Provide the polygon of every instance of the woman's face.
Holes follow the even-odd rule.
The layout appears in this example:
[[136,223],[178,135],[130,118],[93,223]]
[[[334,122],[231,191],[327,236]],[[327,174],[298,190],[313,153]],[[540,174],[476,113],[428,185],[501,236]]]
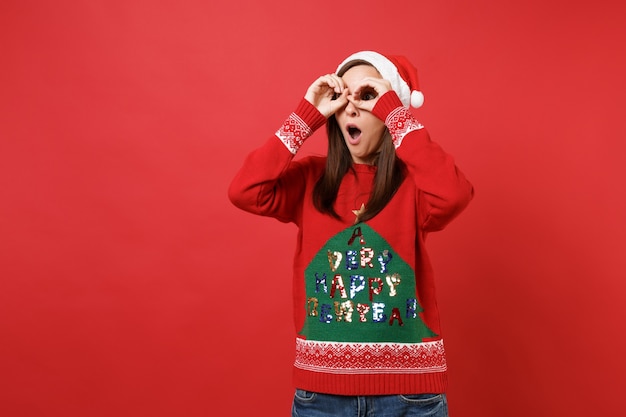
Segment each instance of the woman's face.
[[[366,164],[371,163],[374,157],[380,148],[386,127],[383,122],[371,113],[367,111],[356,108],[350,101],[347,106],[340,110],[335,115],[336,119],[346,144],[355,163]],[[374,67],[367,65],[357,65],[346,71],[342,77],[345,85],[348,89],[349,97],[353,92],[360,81],[367,77],[374,78],[382,78]],[[372,94],[365,92],[361,93],[361,99],[375,99],[375,94],[372,89]]]

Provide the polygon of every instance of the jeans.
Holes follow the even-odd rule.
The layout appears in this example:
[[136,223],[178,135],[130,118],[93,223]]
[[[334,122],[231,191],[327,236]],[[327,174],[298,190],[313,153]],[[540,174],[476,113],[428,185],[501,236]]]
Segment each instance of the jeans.
[[292,409],[292,417],[427,417],[448,417],[447,400],[445,394],[386,395],[382,396],[341,396],[316,393],[297,389],[294,398]]

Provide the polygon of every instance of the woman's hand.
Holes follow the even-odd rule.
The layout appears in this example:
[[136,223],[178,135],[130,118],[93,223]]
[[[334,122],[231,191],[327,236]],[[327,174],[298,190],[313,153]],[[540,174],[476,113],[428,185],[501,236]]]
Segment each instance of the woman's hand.
[[347,96],[347,90],[342,79],[335,74],[328,74],[318,78],[308,89],[304,98],[317,108],[321,114],[328,118],[339,110],[346,106],[348,101]]
[[392,89],[390,82],[384,79],[378,78],[365,78],[360,81],[352,93],[348,96],[348,100],[356,107],[359,109],[371,112],[380,97]]

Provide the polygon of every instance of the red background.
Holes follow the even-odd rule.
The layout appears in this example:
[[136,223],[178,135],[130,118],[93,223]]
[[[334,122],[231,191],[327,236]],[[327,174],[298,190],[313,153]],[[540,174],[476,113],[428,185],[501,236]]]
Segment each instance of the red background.
[[[275,0],[230,2],[186,1],[4,1],[0,8],[0,414],[8,416],[286,416],[293,393],[290,381],[293,340],[289,273],[296,228],[240,212],[228,203],[225,189],[246,153],[272,134],[318,75],[329,72],[347,55],[362,48],[404,54],[419,66],[426,106],[415,112],[434,138],[448,150],[476,187],[476,199],[448,229],[430,239],[449,358],[451,415],[471,417],[616,415],[623,412],[626,220],[625,110],[624,3],[619,1],[420,1],[300,2]],[[323,135],[317,133],[305,147],[306,153],[325,150]]]

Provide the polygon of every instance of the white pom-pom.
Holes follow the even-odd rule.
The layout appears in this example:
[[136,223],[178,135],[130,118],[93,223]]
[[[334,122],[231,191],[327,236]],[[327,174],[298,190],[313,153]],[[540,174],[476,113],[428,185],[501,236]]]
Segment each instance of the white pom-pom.
[[424,94],[419,91],[415,90],[411,92],[410,103],[412,107],[417,108],[421,107],[423,105],[424,101]]

